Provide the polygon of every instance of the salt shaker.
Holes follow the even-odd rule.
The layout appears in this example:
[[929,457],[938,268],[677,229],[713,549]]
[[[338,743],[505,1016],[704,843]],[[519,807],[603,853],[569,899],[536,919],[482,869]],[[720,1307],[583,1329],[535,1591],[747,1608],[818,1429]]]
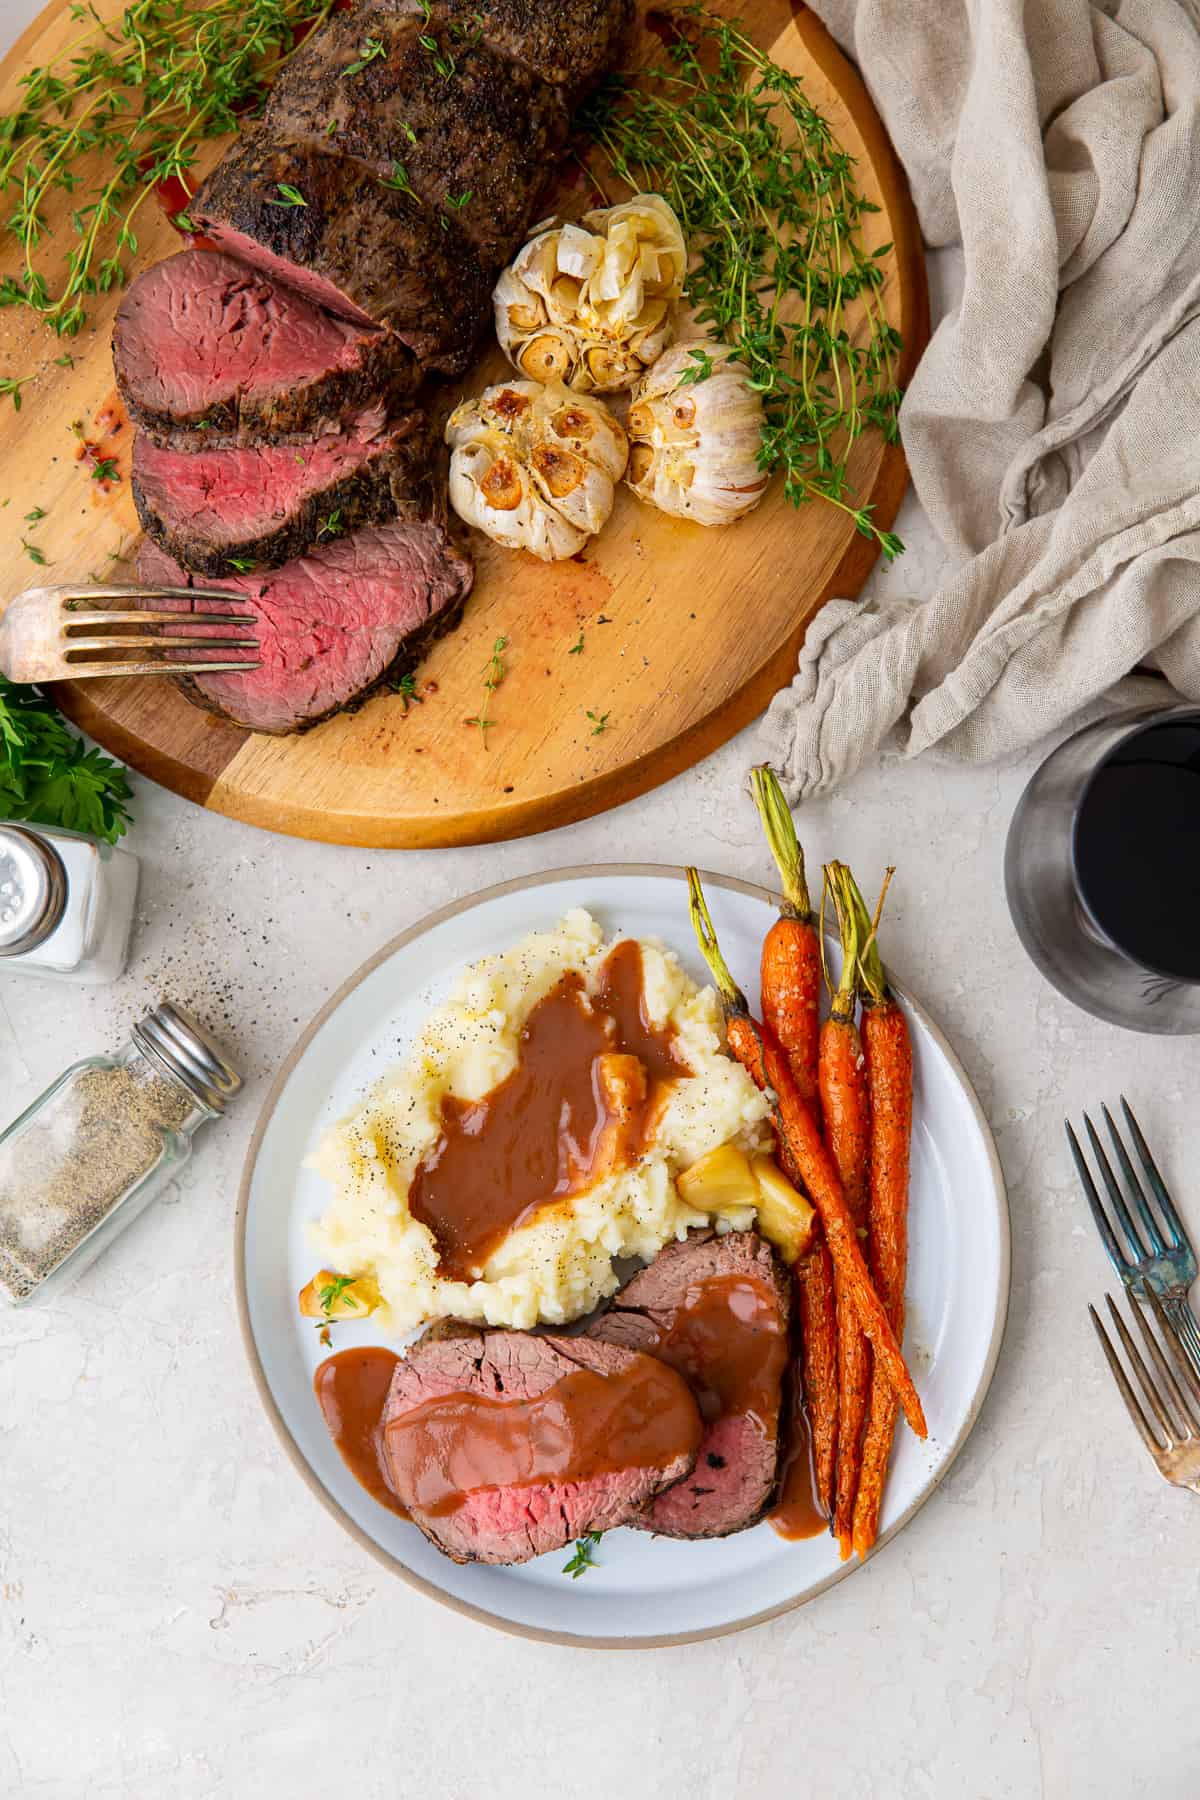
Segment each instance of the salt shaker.
[[140,866],[134,855],[60,828],[0,823],[0,971],[27,973],[92,984],[111,982],[121,974],[127,959]]
[[132,1028],[130,1041],[115,1055],[89,1057],[73,1065],[0,1136],[0,1303],[15,1305],[46,1299],[72,1282],[138,1214],[190,1157],[193,1132],[205,1121],[220,1115],[241,1085],[241,1076],[195,1020],[165,1000]]

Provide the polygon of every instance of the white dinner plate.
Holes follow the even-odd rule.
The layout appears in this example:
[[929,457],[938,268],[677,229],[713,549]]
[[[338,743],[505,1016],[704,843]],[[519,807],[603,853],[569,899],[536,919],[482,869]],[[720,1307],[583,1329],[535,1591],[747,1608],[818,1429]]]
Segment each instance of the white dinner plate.
[[[237,1216],[237,1282],[243,1334],[263,1403],[295,1465],[330,1511],[377,1558],[427,1594],[496,1627],[567,1643],[622,1647],[674,1643],[744,1628],[807,1601],[860,1565],[841,1562],[830,1535],[788,1543],[765,1524],[725,1539],[683,1543],[620,1529],[604,1536],[595,1567],[579,1580],[564,1575],[562,1552],[517,1567],[457,1566],[365,1492],[346,1469],[325,1428],[312,1391],[312,1375],[324,1353],[312,1324],[298,1315],[296,1297],[315,1266],[303,1225],[323,1211],[328,1189],[303,1163],[328,1125],[350,1108],[385,1069],[400,1059],[429,1009],[444,999],[463,966],[554,923],[572,906],[586,906],[609,933],[658,938],[674,949],[698,981],[707,975],[693,941],[682,871],[650,864],[565,869],[507,883],[437,912],[388,944],[340,989],[304,1032],[271,1089],[248,1152]],[[988,1126],[966,1076],[938,1029],[914,1000],[900,992],[913,1038],[915,1071],[907,1349],[930,1425],[925,1444],[900,1428],[885,1497],[880,1543],[894,1535],[932,1494],[973,1427],[999,1353],[1009,1294],[1009,1222],[1002,1173]],[[708,874],[703,878],[722,949],[754,1006],[760,943],[776,912],[775,896],[747,883]],[[337,1327],[337,1348],[377,1340],[368,1321]]]

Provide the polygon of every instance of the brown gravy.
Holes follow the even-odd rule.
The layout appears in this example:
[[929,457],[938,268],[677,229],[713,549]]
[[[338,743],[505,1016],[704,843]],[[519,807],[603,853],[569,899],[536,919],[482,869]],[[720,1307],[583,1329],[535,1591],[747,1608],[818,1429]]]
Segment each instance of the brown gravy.
[[703,1430],[694,1400],[680,1376],[648,1356],[618,1374],[602,1375],[576,1367],[540,1396],[526,1400],[495,1398],[461,1392],[430,1399],[386,1426],[386,1452],[397,1488],[411,1508],[434,1517],[454,1512],[471,1492],[550,1481],[573,1482],[632,1468],[657,1467],[697,1450]]
[[812,1461],[809,1429],[801,1406],[798,1402],[793,1409],[780,1496],[767,1518],[779,1536],[792,1541],[812,1538],[829,1527],[817,1497]]
[[730,1413],[751,1413],[772,1431],[778,1416],[782,1383],[788,1360],[788,1342],[773,1293],[763,1281],[747,1275],[721,1275],[691,1287],[668,1325],[649,1349],[685,1376],[707,1425]]
[[346,1465],[358,1481],[376,1500],[404,1518],[408,1515],[385,1479],[380,1452],[380,1422],[398,1356],[380,1346],[346,1349],[325,1359],[314,1373],[314,1390],[324,1421]]
[[646,1014],[640,946],[632,939],[617,944],[601,969],[595,999],[589,1004],[580,975],[569,971],[532,1010],[522,1033],[518,1064],[504,1080],[477,1102],[447,1096],[442,1103],[442,1139],[416,1171],[407,1199],[412,1215],[431,1230],[438,1245],[441,1273],[449,1279],[474,1280],[502,1240],[541,1207],[584,1190],[608,1168],[625,1167],[638,1159],[650,1139],[667,1084],[691,1072],[674,1048],[672,1034],[653,1028]]

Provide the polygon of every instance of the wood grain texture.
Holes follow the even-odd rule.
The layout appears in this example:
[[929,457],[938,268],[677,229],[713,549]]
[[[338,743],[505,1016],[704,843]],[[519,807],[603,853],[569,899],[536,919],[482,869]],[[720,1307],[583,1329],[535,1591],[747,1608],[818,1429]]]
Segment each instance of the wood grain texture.
[[[68,715],[132,767],[191,799],[264,828],[330,841],[378,847],[424,847],[491,841],[546,830],[616,805],[691,766],[755,717],[792,675],[807,622],[828,597],[857,594],[878,552],[830,506],[789,507],[776,481],[759,510],[733,528],[707,529],[659,515],[622,490],[611,522],[580,559],[547,566],[471,535],[478,579],[461,627],[434,647],[419,676],[427,694],[419,706],[385,694],[305,735],[275,740],[233,728],[191,706],[167,681],[63,683],[54,696]],[[109,342],[118,294],[94,298],[83,334],[65,344],[17,309],[0,312],[0,374],[32,375],[19,412],[0,399],[0,537],[4,603],[39,576],[21,540],[43,550],[50,579],[123,576],[112,555],[132,553],[139,535],[128,484],[132,432],[115,408]],[[862,83],[813,15],[782,0],[744,0],[735,10],[780,63],[804,76],[809,94],[856,160],[858,181],[881,210],[865,221],[868,246],[888,244],[882,305],[904,340],[901,376],[906,379],[928,337],[928,307],[919,233],[903,177]],[[884,527],[893,522],[908,479],[902,452],[873,438],[860,441],[850,460],[854,485]],[[0,109],[11,106],[20,74],[70,37],[68,0],[55,0],[0,64]],[[171,253],[180,241],[151,202],[138,215],[139,266]],[[479,712],[488,657],[498,637],[507,637],[505,680],[492,696],[487,744],[466,721]],[[75,425],[117,463],[122,479],[106,491],[94,480]],[[494,349],[462,387],[469,392],[512,371]],[[7,238],[0,249],[0,275],[19,272],[17,247]],[[24,516],[37,506],[48,516],[32,526]],[[65,348],[75,366],[56,365]]]

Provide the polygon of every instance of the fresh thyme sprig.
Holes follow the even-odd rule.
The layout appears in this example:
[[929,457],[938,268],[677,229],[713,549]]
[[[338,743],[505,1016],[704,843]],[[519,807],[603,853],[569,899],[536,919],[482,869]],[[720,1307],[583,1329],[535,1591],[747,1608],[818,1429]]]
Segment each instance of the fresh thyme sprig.
[[[138,247],[135,218],[145,199],[163,182],[187,179],[203,140],[231,132],[245,115],[259,110],[268,84],[297,47],[303,28],[321,23],[334,0],[207,0],[186,7],[180,0],[132,0],[119,21],[104,21],[89,0],[77,0],[70,13],[79,28],[51,63],[33,68],[25,77],[18,110],[0,118],[0,193],[11,198],[2,228],[16,236],[24,251],[24,274],[0,283],[0,305],[29,305],[61,335],[75,335],[85,322],[87,297],[122,284]],[[51,205],[61,195],[71,195],[70,225],[76,240],[63,261]]]
[[492,694],[503,683],[507,670],[502,656],[508,645],[508,636],[500,636],[495,640],[491,656],[484,672],[484,701],[479,713],[465,721],[468,725],[478,729],[486,748],[488,731],[493,728],[495,722],[489,717]]
[[818,498],[842,510],[892,558],[903,546],[852,492],[847,466],[850,450],[868,428],[898,442],[898,334],[884,315],[880,299],[887,245],[869,254],[860,238],[863,217],[877,210],[856,184],[853,160],[807,96],[801,78],[775,64],[738,27],[694,5],[670,13],[677,28],[664,56],[632,79],[612,78],[586,103],[578,122],[606,153],[618,177],[634,188],[662,193],[679,216],[692,256],[686,295],[700,322],[746,361],[767,413],[759,462],[766,470],[783,469],[785,495],[795,505]]

